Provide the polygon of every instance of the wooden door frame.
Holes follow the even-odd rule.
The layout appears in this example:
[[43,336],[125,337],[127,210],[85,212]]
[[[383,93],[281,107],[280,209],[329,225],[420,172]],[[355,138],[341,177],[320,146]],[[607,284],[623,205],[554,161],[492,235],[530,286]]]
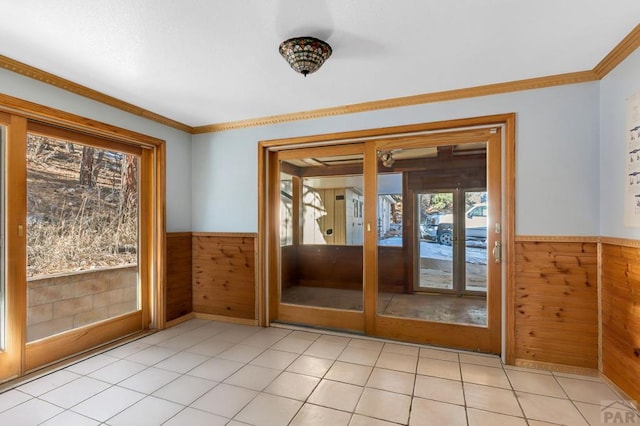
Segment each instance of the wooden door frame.
[[[163,140],[6,95],[0,93],[0,118],[9,117],[6,172],[7,178],[18,184],[7,189],[5,209],[5,220],[7,240],[7,259],[11,266],[7,271],[7,311],[10,328],[7,333],[7,346],[14,348],[10,351],[13,367],[0,369],[0,381],[4,381],[65,357],[117,339],[133,332],[150,328],[164,329],[166,322],[165,316],[166,270],[166,146]],[[50,341],[54,346],[48,348],[40,342],[26,344],[26,135],[30,128],[37,130],[48,129],[55,134],[72,133],[77,136],[79,142],[90,142],[106,148],[115,143],[126,151],[142,150],[140,184],[148,187],[148,195],[141,198],[141,224],[146,224],[140,232],[141,247],[147,247],[140,254],[139,275],[147,280],[149,287],[141,292],[141,303],[146,307],[141,314],[130,314],[117,317],[111,326],[102,323],[99,332],[90,331],[90,326],[70,331],[71,338],[78,341],[80,346],[74,351],[57,336],[53,336]]]
[[[365,299],[365,311],[373,313],[373,322],[367,326],[367,334],[420,343],[433,344],[492,353],[502,353],[501,342],[502,330],[501,326],[502,306],[501,300],[502,290],[501,264],[497,264],[488,258],[487,269],[489,279],[486,298],[487,304],[487,326],[480,326],[464,324],[453,324],[409,318],[401,318],[377,314],[377,290],[368,292],[369,299]],[[502,126],[490,125],[468,129],[457,129],[451,132],[439,132],[408,138],[396,138],[392,140],[381,140],[374,143],[376,151],[384,150],[403,149],[468,143],[476,141],[486,141],[487,151],[486,161],[487,191],[499,201],[502,196],[501,186],[502,170],[501,164]],[[489,201],[490,216],[502,224],[501,203]],[[377,234],[369,247],[371,252],[369,262],[377,266]],[[375,223],[377,216],[376,206],[369,204],[367,210],[367,222]],[[491,246],[494,241],[502,241],[502,235],[492,232],[487,235],[487,245]],[[373,283],[379,283],[376,275],[378,268],[372,266],[369,278]],[[377,192],[374,181],[370,184],[368,196],[375,197]],[[374,154],[372,162],[374,179],[377,172],[377,163],[373,164],[377,158]],[[458,228],[463,227],[464,214],[458,217]],[[413,223],[404,223],[410,227],[407,231],[414,237]],[[455,244],[453,249],[464,250],[465,245]],[[457,189],[454,193],[462,197]],[[409,196],[409,202],[414,200]],[[501,286],[495,286],[497,281]]]
[[[274,259],[269,257],[270,241],[269,236],[273,231],[268,210],[269,200],[268,181],[274,175],[273,152],[296,147],[332,145],[355,143],[373,139],[384,139],[377,147],[378,149],[401,142],[406,148],[414,140],[418,145],[421,134],[440,132],[446,132],[455,139],[456,130],[477,127],[502,126],[502,201],[503,281],[502,308],[506,313],[505,321],[501,328],[501,333],[504,337],[502,344],[505,362],[513,365],[515,352],[514,289],[515,188],[515,113],[494,115],[400,126],[270,140],[259,141],[258,148],[258,260],[256,291],[258,311],[257,316],[260,326],[268,326],[270,321],[269,308],[273,302],[268,296],[268,269],[274,265]],[[367,177],[366,169],[374,167],[375,155],[365,155],[365,181]],[[369,268],[365,267],[366,279],[374,279],[375,268]],[[373,218],[367,217],[364,222],[371,222]],[[369,144],[370,149],[375,150],[374,144]],[[373,311],[368,315],[376,315]],[[366,323],[371,323],[368,317]]]
[[[5,194],[5,210],[4,214],[5,226],[5,289],[5,350],[0,352],[0,381],[18,377],[24,370],[24,343],[26,339],[26,331],[22,324],[26,324],[26,289],[18,283],[26,283],[26,246],[24,242],[26,230],[23,218],[26,218],[26,193],[22,192],[7,183],[17,179],[26,181],[26,157],[22,154],[26,149],[26,139],[22,135],[26,134],[27,120],[23,117],[12,115],[7,115],[7,120],[3,120],[8,129],[5,142],[5,175],[2,183]],[[8,206],[12,206],[13,211],[10,215]],[[20,226],[23,232],[18,232]]]
[[[277,317],[281,322],[300,323],[299,318],[314,317],[313,326],[331,328],[339,328],[359,332],[364,331],[365,318],[362,312],[349,310],[325,308],[310,306],[281,303],[281,286],[271,286],[268,290],[270,306],[268,321],[272,321]],[[329,154],[338,156],[343,155],[364,154],[364,143],[303,148],[292,150],[282,150],[273,153],[270,163],[272,170],[271,178],[276,182],[280,182],[281,161],[294,159],[320,157],[325,157]],[[281,260],[279,239],[271,238],[270,255],[271,266],[268,271],[268,278],[270,282],[280,282],[280,268]],[[271,202],[271,212],[280,204],[280,185],[272,185],[269,195]],[[294,245],[300,242],[300,224],[299,217],[294,219]],[[294,198],[294,209],[301,212],[301,200]],[[271,233],[277,228],[275,221],[271,221]],[[297,193],[301,195],[302,191],[298,182]]]

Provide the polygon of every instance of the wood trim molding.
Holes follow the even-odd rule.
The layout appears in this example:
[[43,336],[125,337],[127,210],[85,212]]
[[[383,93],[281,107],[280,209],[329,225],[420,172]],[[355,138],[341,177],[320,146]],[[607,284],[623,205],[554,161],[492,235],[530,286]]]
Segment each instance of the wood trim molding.
[[192,127],[121,100],[2,55],[0,55],[0,67],[16,73],[62,89],[127,112],[191,134],[209,133],[275,124],[384,109],[455,100],[564,85],[588,82],[602,79],[640,46],[640,25],[638,25],[604,58],[591,70],[587,70],[534,78],[424,94],[347,105],[271,116]]
[[511,120],[515,120],[515,113],[506,113],[486,116],[482,116],[398,126],[375,128],[343,132],[320,134],[280,139],[264,140],[259,142],[260,149],[278,150],[295,148],[317,144],[317,146],[338,145],[349,143],[356,143],[372,139],[388,140],[401,135],[405,136],[423,137],[428,133],[436,133],[453,132],[465,128],[498,126]]
[[638,48],[640,45],[640,23],[604,58],[593,68],[593,72],[597,75],[598,79],[602,79]]
[[640,240],[635,240],[622,238],[608,237],[600,237],[599,242],[602,244],[608,244],[621,246],[635,248],[640,248]]
[[105,321],[74,329],[64,333],[53,335],[48,338],[29,343],[25,346],[25,372],[38,369],[51,363],[61,361],[68,357],[77,355],[86,351],[141,332],[142,316],[142,311],[136,311],[113,318],[109,321]]
[[196,314],[192,312],[187,314],[169,321],[166,321],[165,326],[165,328],[170,328],[174,326],[178,325],[191,319],[192,319],[196,318]]
[[193,314],[196,319],[203,319],[212,321],[216,321],[228,323],[244,325],[253,326],[259,326],[258,321],[254,319],[247,319],[225,316],[204,313],[194,312]]
[[[603,373],[600,373],[599,376],[602,380],[606,382],[611,388],[621,396],[623,400],[629,401],[633,401],[635,399],[629,395],[629,394],[619,387],[619,386]],[[600,371],[602,371],[601,368]]]
[[518,367],[530,368],[568,374],[576,374],[595,377],[600,377],[600,374],[597,370],[589,368],[573,366],[562,364],[548,362],[519,359],[519,358],[515,360],[515,366]]
[[597,290],[598,330],[598,371],[603,372],[603,317],[602,313],[603,305],[602,301],[603,279],[603,269],[602,265],[603,255],[602,244],[598,242],[597,249],[597,276],[596,280]]
[[278,124],[288,122],[321,118],[325,117],[416,105],[477,97],[570,84],[583,83],[598,80],[597,76],[592,70],[583,71],[495,84],[438,92],[417,95],[327,108],[310,111],[277,115],[266,117],[193,127],[193,134],[210,133],[244,128]]
[[0,54],[0,67],[16,73],[62,89],[93,100],[130,113],[188,133],[192,131],[191,127],[187,125],[118,99],[95,90],[39,69],[7,57]]
[[2,189],[5,194],[5,204],[13,207],[6,210],[5,219],[5,226],[6,242],[4,271],[6,283],[12,284],[5,286],[5,316],[4,320],[5,344],[3,349],[0,353],[0,381],[21,375],[24,371],[24,347],[27,339],[26,335],[27,307],[27,287],[26,283],[27,245],[25,241],[25,233],[19,231],[26,229],[27,205],[27,196],[26,187],[27,183],[26,144],[27,120],[23,117],[13,116],[7,130],[7,140],[4,147],[5,151],[5,168],[3,177],[7,183],[3,182]]
[[503,209],[503,228],[504,260],[506,264],[504,273],[507,283],[503,283],[505,292],[503,297],[507,305],[502,308],[505,313],[503,328],[504,332],[504,344],[505,351],[504,358],[507,364],[513,364],[515,360],[516,349],[515,328],[515,290],[513,286],[515,279],[515,255],[516,205],[516,136],[515,132],[516,124],[515,114],[511,114],[505,121],[504,142],[502,155],[504,159],[504,179],[502,183],[504,188]]
[[165,143],[163,140],[140,133],[128,130],[115,126],[42,105],[24,100],[0,93],[0,110],[6,112],[19,115],[31,120],[49,124],[55,127],[63,127],[67,129],[103,137],[125,143],[139,145],[157,146]]
[[155,288],[152,292],[155,296],[155,313],[150,312],[153,318],[154,314],[156,327],[160,330],[166,328],[167,288],[167,250],[166,217],[166,144],[163,143],[155,148],[155,154],[152,159],[153,163],[153,174],[152,178],[155,184],[152,188],[154,192],[153,197],[153,211],[152,215],[155,219],[154,236],[150,240],[150,246],[154,246],[153,261],[155,261],[155,268],[156,279]]
[[191,235],[195,237],[230,237],[243,238],[241,237],[248,238],[257,238],[259,233],[241,232],[192,232]]
[[598,243],[600,239],[596,236],[562,236],[540,235],[515,235],[515,242],[566,242],[589,243]]
[[636,248],[640,248],[640,240],[629,239],[613,237],[583,236],[562,236],[540,235],[516,235],[515,242],[561,242],[594,243],[608,244]]
[[192,232],[190,231],[181,231],[179,232],[168,232],[166,233],[167,237],[177,237],[175,238],[184,237],[190,237],[192,236]]

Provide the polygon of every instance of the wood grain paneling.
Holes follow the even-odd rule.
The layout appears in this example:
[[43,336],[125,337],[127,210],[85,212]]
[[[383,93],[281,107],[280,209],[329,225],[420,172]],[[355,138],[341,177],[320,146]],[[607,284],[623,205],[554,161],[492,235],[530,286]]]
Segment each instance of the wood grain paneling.
[[[296,285],[357,290],[363,290],[363,246],[337,245],[301,245],[283,247],[281,261],[281,278],[283,287],[290,287]],[[401,293],[406,292],[405,279],[405,261],[401,247],[388,247],[380,246],[378,256],[380,263],[378,275],[380,292]]]
[[255,297],[255,284],[256,280],[255,263],[255,242],[256,236],[252,234],[210,234],[198,233],[193,235],[192,257],[193,261],[193,312],[256,320]]
[[570,242],[548,241],[542,242],[516,241],[515,248],[515,351],[517,359],[568,365],[589,368],[598,368],[598,339],[597,244],[592,242]]
[[602,303],[602,372],[633,399],[640,401],[640,384],[637,380],[640,376],[640,248],[608,244],[602,244],[601,293]]
[[298,251],[297,284],[305,286],[337,288],[355,290],[361,290],[363,286],[363,251],[362,246],[324,245],[300,245]]
[[192,272],[192,235],[189,231],[182,233],[167,233],[167,261],[166,304],[166,321],[170,321],[193,312]]

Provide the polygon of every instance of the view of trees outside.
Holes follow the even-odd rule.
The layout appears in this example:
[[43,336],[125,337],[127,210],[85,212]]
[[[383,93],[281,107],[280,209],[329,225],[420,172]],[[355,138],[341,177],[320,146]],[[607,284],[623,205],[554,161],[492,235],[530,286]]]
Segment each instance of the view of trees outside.
[[[446,193],[439,193],[423,194],[420,200],[421,224],[428,216],[435,214],[451,214],[453,211],[453,192],[448,192]],[[465,192],[465,211],[476,204],[486,201],[482,199],[481,192]]]
[[92,147],[29,133],[27,143],[27,259],[28,277],[135,264],[138,260],[138,160],[136,156]]

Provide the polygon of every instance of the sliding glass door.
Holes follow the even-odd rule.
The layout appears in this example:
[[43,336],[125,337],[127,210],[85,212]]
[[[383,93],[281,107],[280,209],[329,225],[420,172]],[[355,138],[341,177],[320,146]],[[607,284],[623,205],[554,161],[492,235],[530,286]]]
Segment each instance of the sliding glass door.
[[32,342],[118,316],[131,313],[140,309],[139,238],[140,206],[139,177],[141,149],[122,151],[115,146],[107,149],[76,141],[72,137],[64,139],[41,133],[28,132],[27,140],[27,343]]
[[377,311],[368,329],[376,335],[491,352],[500,351],[500,298],[501,284],[500,259],[491,257],[489,250],[500,244],[501,204],[501,169],[500,158],[501,138],[498,129],[478,129],[454,134],[433,135],[405,140],[380,141],[376,145],[376,185],[379,202],[376,210],[368,213],[378,222],[376,292],[374,303]]
[[501,286],[500,257],[489,257],[489,250],[500,245],[501,199],[500,130],[485,128],[449,133],[364,141],[346,145],[276,150],[269,157],[271,184],[269,193],[271,229],[278,232],[270,240],[269,295],[269,320],[347,330],[391,338],[492,352],[500,351],[500,296]]
[[279,321],[299,323],[301,318],[309,318],[317,325],[361,331],[363,322],[363,249],[364,235],[363,156],[362,147],[348,147],[287,151],[278,154],[279,180],[273,188],[279,190],[279,271],[277,292],[273,296],[278,298],[277,310]]
[[6,202],[6,164],[7,128],[10,122],[9,118],[0,115],[0,379],[16,375],[18,369],[15,362],[12,358],[12,351],[16,352],[8,335],[7,331],[9,318],[7,313],[9,301],[7,291],[6,239],[6,224],[5,220]]
[[[453,294],[457,296],[470,295],[481,296],[486,293],[487,274],[487,215],[488,209],[486,189],[476,190],[467,190],[463,188],[440,192],[417,193],[416,206],[417,210],[414,218],[416,222],[417,236],[420,242],[419,278],[415,282],[414,290]],[[459,223],[464,223],[464,226],[455,226]]]
[[[111,129],[104,129],[100,135],[53,126],[17,115],[0,112],[0,216],[2,273],[0,279],[0,383],[43,366],[141,331],[163,321],[152,314],[153,303],[160,293],[153,288],[159,282],[164,240],[164,181],[161,177],[164,169],[164,148],[161,141],[121,130],[116,139],[105,137]],[[138,136],[149,143],[138,142]],[[91,123],[98,130],[100,123]]]
[[151,167],[149,150],[32,122],[28,127],[26,138],[26,272],[26,341],[25,364],[28,369],[126,334],[142,330],[149,321],[149,268],[140,267],[150,263],[148,240],[142,238],[141,219],[150,216],[150,190],[141,186]]
[[3,171],[0,175],[2,209],[0,214],[2,217],[1,232],[2,262],[0,287],[1,310],[0,349],[0,381],[19,376],[22,371],[22,361],[24,353],[24,346],[21,333],[23,329],[25,310],[25,298],[24,287],[18,283],[24,282],[24,257],[26,253],[24,242],[24,194],[15,183],[25,179],[24,138],[27,123],[25,119],[0,112],[0,167]]

